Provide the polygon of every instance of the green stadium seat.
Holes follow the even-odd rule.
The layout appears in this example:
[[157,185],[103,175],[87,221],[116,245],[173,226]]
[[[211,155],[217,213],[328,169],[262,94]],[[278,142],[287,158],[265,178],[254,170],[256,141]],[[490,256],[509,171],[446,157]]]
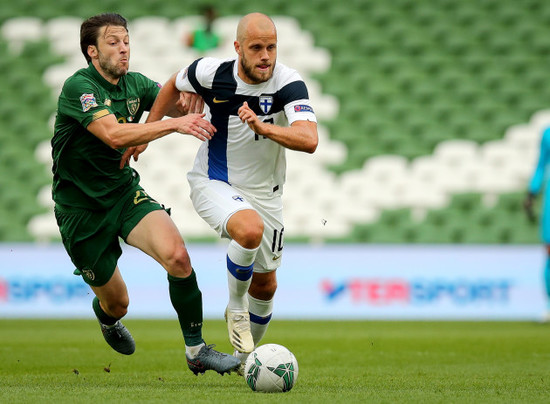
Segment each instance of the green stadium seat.
[[477,193],[464,193],[462,194],[458,194],[454,195],[449,206],[450,209],[454,209],[458,211],[467,212],[471,212],[478,209],[482,207],[481,195]]
[[[419,155],[430,155],[439,142],[458,136],[482,144],[492,139],[502,139],[508,126],[528,122],[533,112],[548,108],[547,81],[547,59],[550,49],[545,22],[550,18],[550,8],[542,0],[530,0],[519,5],[511,1],[486,0],[472,1],[446,0],[436,4],[426,1],[398,0],[391,2],[371,2],[363,0],[350,0],[344,5],[328,0],[315,2],[315,13],[309,3],[274,0],[261,6],[261,11],[296,16],[304,29],[313,32],[316,46],[328,48],[333,57],[330,71],[318,74],[324,93],[336,96],[341,104],[338,118],[330,127],[331,140],[344,141],[350,150],[348,161],[334,169],[339,172],[360,168],[369,158],[390,152],[411,159]],[[0,162],[5,155],[9,164],[22,158],[18,151],[23,150],[27,160],[33,153],[33,144],[51,135],[47,123],[55,108],[55,99],[48,97],[38,80],[45,70],[58,57],[45,51],[39,43],[25,47],[21,56],[9,52],[6,42],[0,39],[0,74],[10,78],[0,89]],[[536,232],[515,215],[521,210],[517,205],[524,195],[502,195],[490,215],[478,196],[452,198],[450,207],[434,214],[428,212],[425,222],[400,226],[396,229],[380,226],[378,240],[399,240],[403,242],[479,242],[538,242]],[[0,23],[11,17],[30,13],[46,21],[66,14],[83,18],[102,10],[120,12],[130,19],[153,15],[173,19],[183,14],[199,13],[200,3],[183,5],[175,1],[152,0],[141,5],[118,3],[114,0],[99,0],[95,3],[76,3],[71,0],[61,0],[55,3],[5,3],[0,6]],[[222,16],[243,14],[254,9],[254,5],[244,0],[230,2],[213,2]],[[16,178],[30,178],[29,172],[43,169],[14,163],[10,166]],[[32,107],[35,121],[42,120],[44,129],[19,116],[22,104]],[[503,211],[511,215],[517,230],[486,223],[500,220]],[[455,223],[455,216],[471,227],[486,225],[486,237],[480,232],[466,232]],[[436,225],[438,215],[447,216],[443,224]],[[37,184],[43,180],[41,172],[36,171]],[[17,152],[8,146],[15,143]]]
[[425,223],[422,223],[417,226],[414,242],[416,244],[451,244],[451,234],[443,227]]

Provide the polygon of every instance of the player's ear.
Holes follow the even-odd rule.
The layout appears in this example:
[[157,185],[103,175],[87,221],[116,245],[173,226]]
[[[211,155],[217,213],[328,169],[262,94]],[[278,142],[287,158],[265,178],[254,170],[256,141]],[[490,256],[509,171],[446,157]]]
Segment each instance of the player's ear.
[[93,59],[97,57],[97,47],[94,45],[89,45],[87,49],[87,54]]
[[234,41],[234,46],[236,53],[240,56],[241,56],[240,49],[241,51],[240,44],[238,41]]

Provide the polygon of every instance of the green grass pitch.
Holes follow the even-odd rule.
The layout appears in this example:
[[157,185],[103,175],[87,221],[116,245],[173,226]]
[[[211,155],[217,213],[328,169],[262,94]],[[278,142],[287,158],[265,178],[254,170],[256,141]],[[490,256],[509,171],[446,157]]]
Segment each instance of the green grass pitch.
[[[0,320],[0,403],[102,403],[112,401],[118,403],[257,403],[272,402],[311,403],[521,403],[550,402],[550,325],[525,322],[474,322],[282,321],[274,320],[263,342],[284,344],[296,354],[300,368],[298,380],[293,390],[287,393],[271,394],[253,393],[242,379],[235,374],[222,376],[212,372],[196,377],[187,369],[181,332],[175,320],[141,320],[129,319],[124,321],[136,339],[136,354],[127,357],[113,352],[103,340],[97,323],[93,320]],[[215,343],[220,350],[230,352],[224,321],[205,321],[204,335],[208,343]]]

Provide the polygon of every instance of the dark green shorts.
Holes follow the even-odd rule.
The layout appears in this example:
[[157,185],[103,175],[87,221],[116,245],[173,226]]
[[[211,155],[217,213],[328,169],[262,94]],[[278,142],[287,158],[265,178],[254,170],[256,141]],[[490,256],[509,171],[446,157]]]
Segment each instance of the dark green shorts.
[[69,207],[56,204],[54,211],[65,248],[73,263],[76,267],[75,274],[82,275],[85,282],[92,286],[101,286],[107,283],[113,274],[122,251],[120,246],[119,237],[125,240],[129,234],[142,218],[152,211],[164,209],[164,207],[149,196],[138,184],[107,211],[93,211]]

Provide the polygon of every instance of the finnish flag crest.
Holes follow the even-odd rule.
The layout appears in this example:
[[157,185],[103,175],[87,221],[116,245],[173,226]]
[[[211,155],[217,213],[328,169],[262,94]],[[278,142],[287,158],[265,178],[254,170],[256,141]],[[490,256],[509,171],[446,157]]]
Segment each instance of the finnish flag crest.
[[259,106],[263,113],[267,115],[271,109],[271,108],[273,104],[273,96],[269,96],[263,95],[259,97]]

